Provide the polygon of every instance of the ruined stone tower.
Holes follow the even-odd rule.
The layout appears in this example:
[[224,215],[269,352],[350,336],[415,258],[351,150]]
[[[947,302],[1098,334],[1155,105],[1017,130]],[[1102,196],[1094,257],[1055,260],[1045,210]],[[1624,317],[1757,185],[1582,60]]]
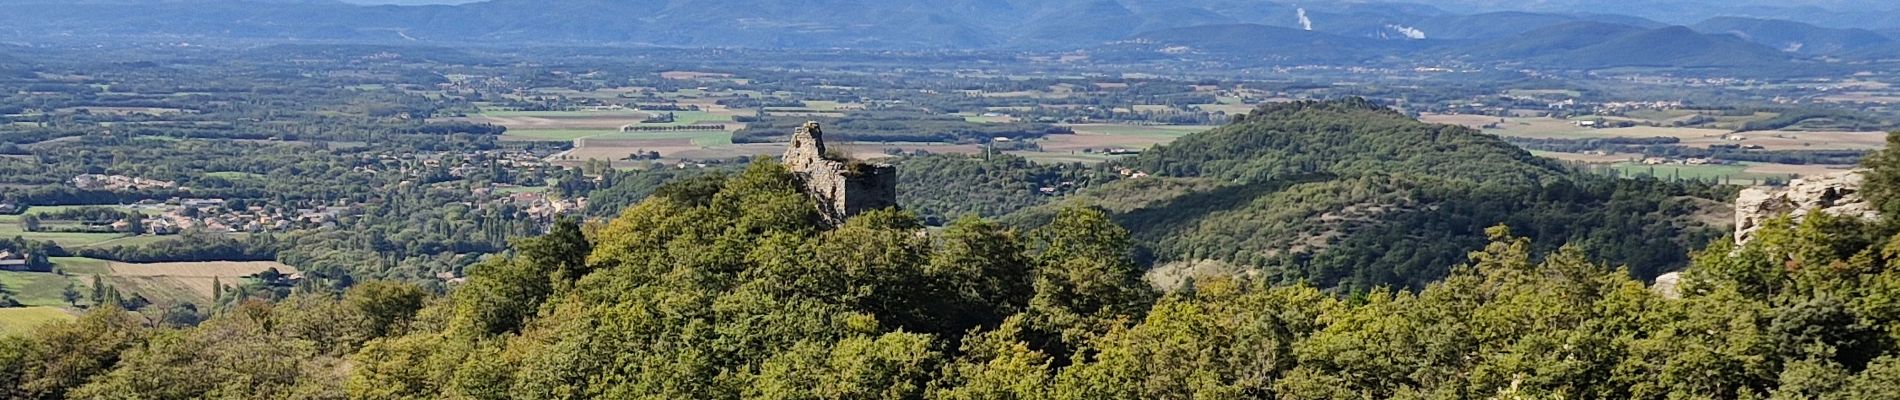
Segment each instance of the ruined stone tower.
[[817,122],[808,122],[794,132],[790,146],[782,157],[782,162],[803,184],[805,193],[813,197],[825,222],[832,225],[842,224],[846,218],[871,210],[896,207],[897,167],[886,164],[874,164],[827,153],[821,128]]

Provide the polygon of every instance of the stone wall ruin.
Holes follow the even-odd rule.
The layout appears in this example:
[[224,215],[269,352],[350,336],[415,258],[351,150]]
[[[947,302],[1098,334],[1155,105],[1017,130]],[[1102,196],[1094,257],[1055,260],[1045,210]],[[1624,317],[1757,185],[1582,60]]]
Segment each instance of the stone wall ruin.
[[835,226],[841,224],[848,218],[866,211],[897,207],[897,170],[895,166],[850,159],[828,151],[820,125],[815,122],[808,122],[795,130],[789,147],[780,160],[797,178],[803,186],[805,193],[816,201],[822,218],[828,224]]

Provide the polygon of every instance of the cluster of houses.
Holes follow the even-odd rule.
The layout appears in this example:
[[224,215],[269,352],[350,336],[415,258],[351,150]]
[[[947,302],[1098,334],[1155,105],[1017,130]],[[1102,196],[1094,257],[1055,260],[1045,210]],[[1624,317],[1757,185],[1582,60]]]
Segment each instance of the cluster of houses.
[[176,182],[118,175],[85,174],[76,176],[71,181],[76,188],[88,190],[124,191],[131,191],[153,189],[171,189],[177,187]]
[[1131,179],[1136,179],[1148,177],[1148,173],[1127,168],[1121,168],[1116,172],[1122,176]]
[[1039,193],[1043,195],[1053,196],[1064,192],[1073,191],[1075,186],[1074,182],[1067,181],[1063,181],[1054,186],[1039,187]]
[[369,166],[358,166],[354,169],[359,172],[374,173],[392,171],[413,175],[421,174],[427,171],[446,167],[448,174],[457,177],[463,177],[480,168],[487,168],[487,163],[492,161],[494,165],[513,168],[547,168],[550,164],[544,159],[547,155],[525,150],[485,150],[476,152],[455,154],[456,158],[443,155],[421,155],[413,153],[382,153],[369,156],[385,167]]
[[[340,215],[350,208],[331,206],[289,209],[251,205],[240,208],[230,207],[223,199],[176,199],[165,203],[149,200],[133,205],[134,208],[160,210],[161,214],[143,221],[144,229],[151,234],[171,234],[190,229],[196,229],[213,232],[274,232],[335,226]],[[125,221],[113,224],[116,231]]]
[[1672,110],[1684,108],[1685,104],[1680,101],[1629,101],[1627,102],[1608,102],[1600,104],[1595,107],[1595,112],[1599,114],[1616,114],[1624,112],[1642,110]]
[[1479,101],[1449,104],[1442,110],[1430,110],[1440,112],[1485,115],[1513,115],[1515,110],[1532,110],[1540,107],[1550,112],[1542,114],[1548,117],[1561,117],[1567,115],[1620,115],[1627,112],[1643,110],[1671,110],[1687,108],[1687,104],[1681,101],[1620,101],[1602,102],[1586,101],[1560,94],[1513,94],[1508,93],[1493,97],[1487,97],[1498,104]]
[[1681,165],[1721,165],[1734,164],[1734,161],[1708,158],[1686,158],[1652,157],[1647,157],[1640,162],[1645,165],[1668,165],[1672,164]]
[[0,250],[0,270],[9,271],[19,271],[27,269],[28,261],[25,253],[16,253],[9,250]]
[[550,221],[568,213],[577,213],[583,211],[588,205],[587,197],[562,198],[541,192],[517,192],[504,197],[502,201],[513,204],[534,219]]

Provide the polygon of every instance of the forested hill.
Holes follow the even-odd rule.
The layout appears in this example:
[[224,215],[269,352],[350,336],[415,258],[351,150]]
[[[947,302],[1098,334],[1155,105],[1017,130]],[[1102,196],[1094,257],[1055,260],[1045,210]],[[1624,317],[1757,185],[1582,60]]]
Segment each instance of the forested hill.
[[1458,126],[1425,124],[1359,97],[1330,102],[1306,101],[1265,105],[1249,113],[1236,124],[1185,137],[1123,162],[1121,166],[1163,176],[1212,178],[1242,182],[1266,182],[1310,175],[1347,176],[1388,174],[1425,176],[1468,181],[1490,181],[1502,184],[1535,184],[1568,176],[1568,172],[1553,160],[1536,157],[1496,137]]
[[[0,336],[0,397],[31,399],[867,399],[912,400],[1025,399],[1891,399],[1900,382],[1900,235],[1900,221],[1865,222],[1816,213],[1795,224],[1784,218],[1767,222],[1745,246],[1721,240],[1688,267],[1677,295],[1659,295],[1614,266],[1593,262],[1574,248],[1544,253],[1504,226],[1486,229],[1484,243],[1442,279],[1417,290],[1331,293],[1304,283],[1277,285],[1247,276],[1211,277],[1165,295],[1139,281],[1127,233],[1093,208],[1063,207],[1042,227],[1024,231],[970,218],[925,235],[920,221],[904,212],[872,211],[834,228],[818,224],[815,208],[789,170],[768,159],[724,179],[698,179],[667,186],[606,224],[583,228],[569,222],[470,268],[468,280],[441,296],[401,283],[361,282],[341,294],[328,287],[302,287],[282,302],[242,301],[194,327],[159,323],[107,304],[74,321],[48,324],[26,336]],[[1882,210],[1900,209],[1899,153],[1876,156],[1865,194]],[[1306,106],[1313,115],[1370,116],[1362,109]],[[1223,130],[1269,132],[1275,124],[1259,120]],[[1548,201],[1599,208],[1603,203]]]
[[[1383,285],[1420,287],[1438,278],[1484,243],[1484,228],[1502,223],[1535,239],[1542,250],[1575,243],[1591,256],[1630,266],[1638,278],[1648,278],[1686,264],[1686,254],[1720,234],[1727,192],[1715,186],[1615,179],[1573,171],[1552,160],[1536,157],[1491,135],[1458,126],[1427,124],[1359,99],[1326,102],[1297,102],[1263,106],[1231,125],[1187,137],[1110,166],[1153,176],[1119,181],[1083,193],[1078,201],[1103,205],[1150,253],[1163,274],[1257,269],[1284,280],[1307,280],[1323,287],[1366,288]],[[1019,212],[1018,219],[1033,224],[1055,207]],[[1206,271],[1178,271],[1190,263]]]

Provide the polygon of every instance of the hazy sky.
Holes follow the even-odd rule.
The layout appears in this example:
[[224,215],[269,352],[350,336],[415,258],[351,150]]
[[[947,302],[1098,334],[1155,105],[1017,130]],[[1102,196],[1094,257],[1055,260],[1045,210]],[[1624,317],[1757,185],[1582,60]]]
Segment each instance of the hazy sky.
[[359,4],[386,4],[409,5],[440,4],[459,4],[477,2],[483,0],[342,0],[345,2]]
[[[1460,8],[1469,7],[1511,9],[1553,7],[1568,8],[1618,2],[1614,0],[1608,1],[1598,0],[1280,0],[1281,3],[1297,4],[1302,2],[1311,3],[1342,2],[1387,2],[1429,4]],[[1813,6],[1828,8],[1873,7],[1882,8],[1892,8],[1895,3],[1891,0],[1635,0],[1641,3],[1653,5],[1670,5],[1691,6],[1712,4],[1737,5]],[[484,0],[343,0],[344,2],[362,4],[459,4],[476,2]]]

